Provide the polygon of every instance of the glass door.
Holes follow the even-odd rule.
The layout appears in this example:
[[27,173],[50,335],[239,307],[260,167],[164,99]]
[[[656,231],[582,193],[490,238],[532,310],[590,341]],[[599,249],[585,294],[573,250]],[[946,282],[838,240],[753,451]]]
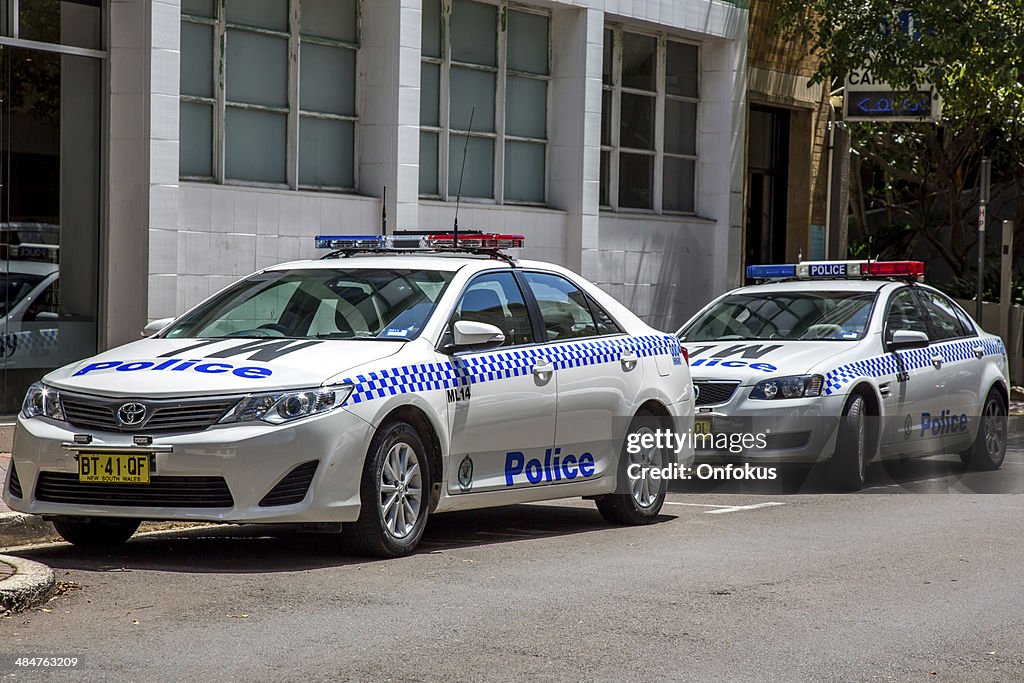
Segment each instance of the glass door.
[[98,269],[101,159],[100,128],[101,60],[55,51],[29,49],[12,45],[0,45],[0,315],[0,415],[16,414],[27,387],[53,369],[95,353],[97,333]]

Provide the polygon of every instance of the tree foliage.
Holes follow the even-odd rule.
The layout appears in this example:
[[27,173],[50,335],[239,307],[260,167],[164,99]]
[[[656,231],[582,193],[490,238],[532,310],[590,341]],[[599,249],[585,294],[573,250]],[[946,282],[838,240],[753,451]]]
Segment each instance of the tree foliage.
[[969,252],[976,240],[977,167],[982,156],[993,157],[993,189],[1001,192],[1005,214],[1001,218],[1016,219],[1018,248],[1024,243],[1022,187],[1024,182],[1024,0],[797,0],[779,0],[780,21],[787,31],[819,61],[813,82],[839,86],[848,72],[869,65],[874,77],[897,88],[911,89],[922,83],[931,83],[942,102],[942,123],[850,123],[854,152],[854,186],[851,191],[853,236],[870,234],[868,214],[873,209],[885,209],[886,234],[899,236],[893,246],[910,251],[922,241],[959,276],[972,268]]

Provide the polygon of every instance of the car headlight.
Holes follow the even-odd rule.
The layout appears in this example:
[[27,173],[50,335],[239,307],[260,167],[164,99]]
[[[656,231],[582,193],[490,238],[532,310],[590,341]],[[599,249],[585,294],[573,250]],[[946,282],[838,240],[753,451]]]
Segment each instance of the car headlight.
[[229,423],[261,421],[273,424],[281,424],[309,416],[328,412],[342,406],[354,390],[352,383],[331,387],[248,395],[241,400],[221,419],[219,423]]
[[750,398],[763,400],[800,398],[805,397],[816,397],[821,395],[823,384],[823,377],[819,375],[804,375],[800,376],[792,376],[763,380],[757,383],[751,392]]
[[22,406],[22,416],[26,418],[41,416],[49,417],[56,420],[64,421],[65,417],[62,408],[58,391],[40,382],[36,382],[29,387]]

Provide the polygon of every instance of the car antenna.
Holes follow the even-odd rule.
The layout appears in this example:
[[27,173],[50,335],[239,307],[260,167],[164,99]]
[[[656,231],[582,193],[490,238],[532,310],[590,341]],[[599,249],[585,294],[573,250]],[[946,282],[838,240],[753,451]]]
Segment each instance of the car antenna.
[[469,125],[464,146],[464,150],[460,175],[455,214],[453,226],[453,247],[457,250],[459,242],[458,214],[461,200],[462,188],[467,157],[468,155],[468,145],[472,131],[472,127],[475,114],[475,104],[471,110]]
[[381,232],[382,236],[387,236],[387,222],[386,199],[386,195],[387,189],[384,185],[383,192],[382,201],[381,224]]

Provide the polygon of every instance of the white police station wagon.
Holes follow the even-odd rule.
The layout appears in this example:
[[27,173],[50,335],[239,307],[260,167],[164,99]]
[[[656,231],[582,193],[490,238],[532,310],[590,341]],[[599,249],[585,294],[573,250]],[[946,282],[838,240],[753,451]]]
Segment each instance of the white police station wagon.
[[764,440],[740,453],[698,447],[697,460],[737,460],[761,463],[815,463],[828,461],[836,486],[854,491],[864,484],[866,464],[874,459],[922,457],[939,453],[959,453],[966,466],[978,469],[999,469],[1007,448],[1008,362],[1002,339],[984,332],[958,305],[936,289],[917,283],[924,271],[922,262],[845,261],[747,267],[747,278],[763,282],[731,291],[711,302],[676,333],[688,348],[697,399],[696,434],[757,432]]
[[174,321],[159,321],[157,334],[55,371],[30,389],[19,418],[4,499],[12,509],[49,517],[65,540],[81,545],[119,543],[131,537],[142,519],[241,522],[342,523],[359,551],[385,557],[410,552],[420,540],[429,513],[579,496],[594,498],[602,515],[613,523],[644,524],[656,518],[666,494],[662,481],[624,478],[629,461],[666,466],[678,459],[672,451],[648,451],[619,459],[627,429],[648,429],[642,418],[692,420],[693,398],[688,366],[677,338],[653,330],[595,286],[559,266],[511,259],[496,249],[522,246],[522,236],[461,233],[457,251],[451,233],[318,238],[318,246],[336,250],[323,260],[288,263],[265,269],[224,289]]

